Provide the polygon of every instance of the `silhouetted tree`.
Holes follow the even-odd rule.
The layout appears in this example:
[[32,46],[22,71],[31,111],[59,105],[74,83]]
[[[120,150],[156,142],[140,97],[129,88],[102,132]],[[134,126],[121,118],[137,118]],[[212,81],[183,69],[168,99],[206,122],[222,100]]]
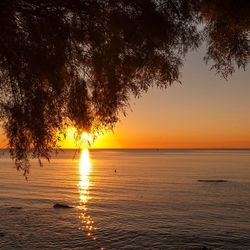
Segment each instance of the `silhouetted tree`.
[[235,65],[244,68],[249,60],[250,51],[249,47],[250,7],[249,1],[219,0],[206,1],[200,0],[60,0],[1,0],[0,8],[0,116],[9,141],[10,152],[16,163],[17,168],[27,171],[29,154],[40,159],[42,157],[49,159],[51,150],[56,147],[60,136],[59,132],[69,125],[75,126],[79,132],[84,130],[91,131],[104,127],[111,127],[117,122],[120,111],[125,112],[131,94],[137,97],[151,86],[166,87],[179,80],[179,71],[187,52],[198,47],[204,39],[208,45],[206,60],[213,60],[216,71],[226,77],[234,71]]
[[250,1],[240,0],[236,1],[232,0],[226,0],[222,1],[218,0],[213,0],[209,1],[201,1],[200,8],[201,14],[206,26],[204,30],[206,39],[208,44],[207,56],[205,58],[207,61],[211,59],[214,63],[213,68],[215,68],[217,72],[221,74],[225,77],[227,77],[233,73],[236,67],[245,69],[250,57]]

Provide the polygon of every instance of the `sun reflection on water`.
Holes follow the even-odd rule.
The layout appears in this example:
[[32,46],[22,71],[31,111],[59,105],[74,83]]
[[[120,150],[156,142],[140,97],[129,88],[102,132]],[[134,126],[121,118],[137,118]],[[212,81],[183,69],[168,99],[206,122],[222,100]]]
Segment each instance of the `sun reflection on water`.
[[93,233],[96,229],[94,226],[94,222],[92,218],[88,215],[88,209],[87,204],[90,198],[89,192],[90,182],[90,178],[89,176],[92,168],[91,163],[90,157],[88,149],[83,149],[81,153],[81,157],[80,159],[79,166],[80,180],[78,185],[79,189],[80,199],[80,204],[81,212],[80,217],[82,224],[80,230],[84,231],[88,237],[94,240],[96,239]]

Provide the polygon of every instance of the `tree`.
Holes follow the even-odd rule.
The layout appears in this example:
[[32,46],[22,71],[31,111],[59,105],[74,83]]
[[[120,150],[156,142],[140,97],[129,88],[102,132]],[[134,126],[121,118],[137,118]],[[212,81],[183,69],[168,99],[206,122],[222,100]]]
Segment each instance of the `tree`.
[[189,50],[196,49],[205,40],[208,45],[205,61],[214,60],[213,68],[225,77],[233,73],[235,66],[245,68],[249,60],[250,51],[249,38],[250,16],[249,18],[250,5],[249,1],[239,0],[215,0],[209,1],[199,0],[70,0],[1,0],[0,5],[0,118],[9,141],[10,151],[18,169],[28,170],[28,156],[50,159],[51,150],[58,147],[59,134],[66,126],[73,125],[80,133],[84,130],[94,131],[104,127],[113,127],[117,121],[120,112],[126,112],[131,94],[138,97],[151,86],[166,87],[179,80],[180,69],[186,54]]

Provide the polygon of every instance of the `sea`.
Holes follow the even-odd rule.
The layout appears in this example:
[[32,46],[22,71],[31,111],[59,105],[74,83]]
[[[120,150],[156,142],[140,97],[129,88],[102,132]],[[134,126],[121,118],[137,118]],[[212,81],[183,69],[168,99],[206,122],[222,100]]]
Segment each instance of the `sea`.
[[[35,250],[48,249],[183,249],[250,249],[250,150],[242,149],[103,149],[84,149],[80,150],[65,150],[53,155],[50,162],[44,161],[41,167],[36,159],[31,160],[30,172],[27,181],[20,171],[16,170],[13,162],[6,151],[0,151],[0,250],[19,249]],[[54,208],[54,204],[64,205],[72,208]]]

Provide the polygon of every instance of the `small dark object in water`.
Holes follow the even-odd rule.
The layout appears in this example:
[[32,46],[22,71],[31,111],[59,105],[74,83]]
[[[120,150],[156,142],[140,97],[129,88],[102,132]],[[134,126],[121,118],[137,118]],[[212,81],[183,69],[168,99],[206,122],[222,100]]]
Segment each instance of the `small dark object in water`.
[[228,180],[219,179],[215,180],[203,179],[197,181],[200,182],[213,182],[217,183],[222,182],[228,182]]
[[10,209],[17,210],[23,209],[23,207],[10,207]]
[[212,248],[209,248],[205,246],[199,246],[201,247],[197,246],[183,246],[185,247],[175,248],[170,248],[170,250],[212,250]]
[[0,237],[4,237],[6,235],[2,232],[0,232]]
[[63,204],[58,203],[54,204],[53,208],[72,208],[74,207],[64,204]]
[[116,173],[117,171],[115,168],[114,172]]
[[204,246],[202,247],[197,247],[185,248],[188,250],[211,250],[211,248],[208,248]]

